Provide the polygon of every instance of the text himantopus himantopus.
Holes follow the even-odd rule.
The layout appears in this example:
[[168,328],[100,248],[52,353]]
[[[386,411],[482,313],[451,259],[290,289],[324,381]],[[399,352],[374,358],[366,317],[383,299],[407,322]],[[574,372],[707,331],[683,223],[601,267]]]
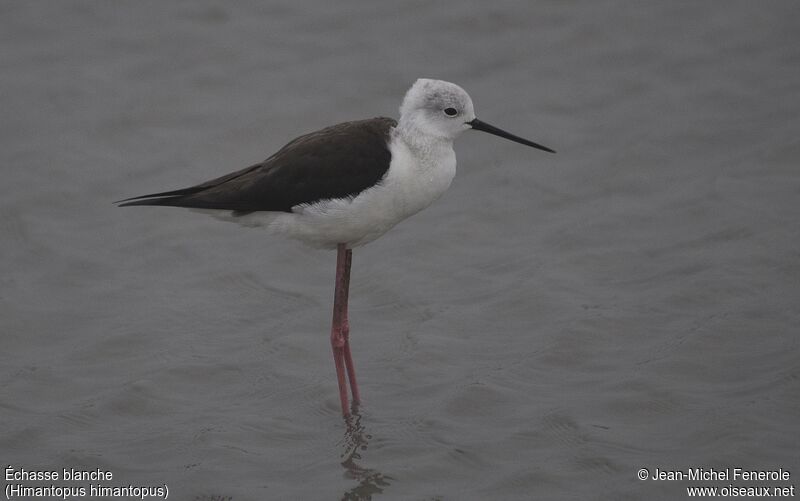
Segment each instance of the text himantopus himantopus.
[[407,92],[400,108],[400,120],[382,117],[338,124],[296,138],[263,162],[192,187],[121,200],[120,206],[147,205],[204,209],[228,215],[242,223],[259,225],[317,247],[338,249],[331,340],[343,414],[349,414],[347,384],[348,379],[354,403],[360,400],[350,346],[347,308],[352,249],[376,239],[402,220],[427,207],[448,188],[455,174],[456,160],[452,141],[466,129],[480,130],[529,146],[554,153],[551,149],[511,134],[477,119],[470,96],[460,86],[440,80],[418,79]]

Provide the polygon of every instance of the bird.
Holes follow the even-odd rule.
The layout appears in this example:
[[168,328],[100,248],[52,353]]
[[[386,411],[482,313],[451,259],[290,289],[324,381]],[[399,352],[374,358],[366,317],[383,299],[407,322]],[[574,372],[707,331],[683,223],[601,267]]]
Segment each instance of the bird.
[[257,226],[315,247],[337,250],[332,322],[330,335],[342,414],[349,416],[348,385],[354,406],[361,401],[350,345],[348,305],[352,250],[375,240],[403,220],[429,206],[448,189],[456,173],[456,159],[453,140],[467,130],[481,131],[553,154],[553,149],[512,134],[478,119],[470,96],[461,86],[442,80],[420,78],[413,83],[402,100],[399,119],[380,117],[339,123],[295,138],[265,160],[245,168],[190,187],[129,198],[115,202],[120,206],[167,206],[193,209],[248,226]]

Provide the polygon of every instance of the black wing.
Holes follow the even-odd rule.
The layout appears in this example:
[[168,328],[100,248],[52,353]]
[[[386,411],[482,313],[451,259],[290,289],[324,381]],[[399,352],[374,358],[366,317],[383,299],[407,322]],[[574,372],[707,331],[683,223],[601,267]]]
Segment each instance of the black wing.
[[192,187],[130,198],[122,201],[119,206],[147,205],[230,210],[242,213],[258,211],[276,211],[291,212],[292,207],[327,199],[352,197],[379,182],[388,170],[391,158],[388,146],[391,131],[397,124],[393,118],[378,117],[371,119],[342,123],[298,137],[263,162]]

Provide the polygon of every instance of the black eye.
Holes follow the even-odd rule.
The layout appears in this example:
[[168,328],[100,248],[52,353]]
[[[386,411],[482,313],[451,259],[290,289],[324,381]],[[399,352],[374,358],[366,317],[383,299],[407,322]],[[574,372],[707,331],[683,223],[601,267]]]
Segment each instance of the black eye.
[[458,114],[458,110],[454,108],[450,107],[448,107],[443,110],[446,115],[450,117],[453,117],[457,115]]

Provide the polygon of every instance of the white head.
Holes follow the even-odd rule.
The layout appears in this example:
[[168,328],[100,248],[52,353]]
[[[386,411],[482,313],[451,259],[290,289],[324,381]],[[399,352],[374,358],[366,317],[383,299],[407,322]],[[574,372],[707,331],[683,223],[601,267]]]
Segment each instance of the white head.
[[429,135],[451,140],[464,131],[470,128],[469,122],[475,118],[473,104],[469,95],[459,85],[439,80],[419,78],[407,92],[400,108],[400,127],[411,127]]
[[398,128],[402,131],[414,131],[429,136],[451,141],[465,130],[472,129],[484,131],[519,143],[554,153],[551,149],[509,133],[477,119],[471,98],[461,86],[445,81],[421,78],[417,80],[407,92],[400,107],[400,119]]

